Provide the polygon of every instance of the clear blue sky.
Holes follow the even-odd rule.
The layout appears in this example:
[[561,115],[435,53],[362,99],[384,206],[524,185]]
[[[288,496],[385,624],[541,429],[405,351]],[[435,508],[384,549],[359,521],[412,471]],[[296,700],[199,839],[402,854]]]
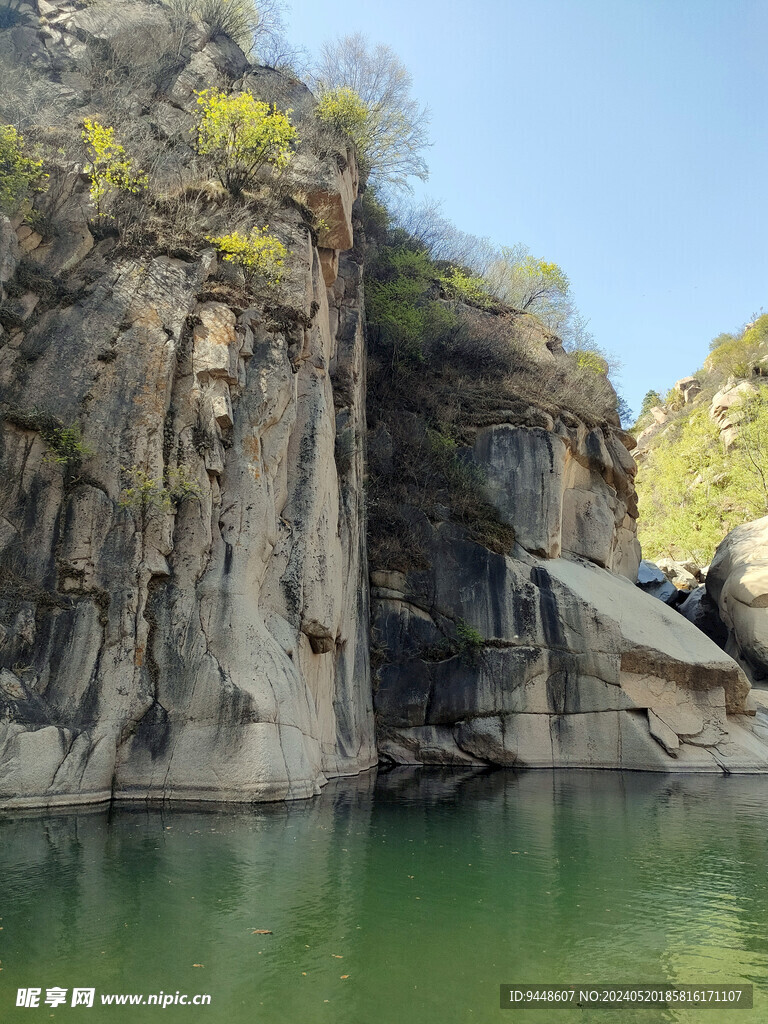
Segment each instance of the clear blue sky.
[[288,0],[290,40],[314,52],[323,40],[358,31],[393,48],[412,72],[415,96],[431,109],[430,179],[423,191],[443,201],[444,213],[461,228],[503,244],[526,243],[536,256],[557,262],[569,276],[576,301],[597,341],[622,361],[621,390],[636,413],[647,389],[664,389],[702,364],[713,336],[737,328],[768,303],[768,0],[464,0],[355,0],[349,3]]

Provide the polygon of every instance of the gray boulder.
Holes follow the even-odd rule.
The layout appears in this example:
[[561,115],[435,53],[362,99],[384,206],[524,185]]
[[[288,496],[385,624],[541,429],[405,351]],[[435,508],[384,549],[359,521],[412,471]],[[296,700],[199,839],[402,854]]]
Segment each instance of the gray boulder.
[[678,590],[656,564],[643,559],[638,569],[637,585],[643,592],[662,601],[667,604],[674,604],[678,598]]
[[686,599],[679,605],[678,610],[684,617],[708,636],[721,648],[725,648],[728,636],[728,631],[719,614],[717,606],[707,592],[706,586],[702,584],[688,595]]
[[707,575],[706,588],[708,594],[719,610],[720,617],[728,631],[727,650],[738,660],[753,681],[762,681],[768,677],[768,516],[738,527],[729,533],[718,547]]
[[381,755],[395,763],[490,764],[525,767],[589,767],[676,771],[763,771],[768,769],[768,748],[750,726],[747,679],[730,657],[663,603],[649,598],[627,580],[583,560],[541,559],[516,548],[516,557],[499,556],[463,539],[456,527],[421,523],[420,531],[433,569],[401,575],[397,588],[374,600],[374,626],[388,649],[375,696]]

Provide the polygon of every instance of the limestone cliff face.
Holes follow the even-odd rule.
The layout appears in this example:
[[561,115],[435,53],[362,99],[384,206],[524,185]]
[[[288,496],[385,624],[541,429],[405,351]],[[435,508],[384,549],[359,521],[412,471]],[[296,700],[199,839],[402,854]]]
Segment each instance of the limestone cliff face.
[[373,572],[374,635],[380,662],[375,699],[380,751],[395,763],[490,764],[524,767],[627,768],[660,771],[768,771],[768,751],[762,729],[754,729],[747,679],[733,660],[677,613],[634,587],[640,553],[635,534],[634,463],[626,447],[634,442],[612,426],[590,429],[565,413],[562,418],[534,426],[502,424],[479,431],[471,456],[483,469],[488,496],[515,531],[516,544],[509,556],[488,551],[451,522],[435,522],[414,511],[410,522],[431,567],[407,572]]
[[635,444],[630,436],[609,427],[589,429],[575,417],[564,413],[555,421],[551,416],[541,416],[542,426],[502,424],[482,429],[476,437],[472,457],[483,473],[489,495],[504,521],[513,527],[517,541],[527,551],[550,559],[561,556],[580,557],[634,580],[640,560],[640,549],[636,537],[637,504],[633,484],[636,468],[627,446]]
[[[337,434],[362,439],[365,429],[362,269],[351,257],[351,206],[358,187],[353,156],[348,159],[301,163],[303,195],[325,218],[321,247],[300,210],[286,205],[270,225],[289,244],[289,281],[274,306],[241,307],[229,268],[210,250],[183,258],[121,254],[113,237],[94,241],[83,213],[85,182],[75,173],[67,229],[48,243],[4,219],[0,226],[2,275],[9,308],[0,336],[0,373],[2,485],[0,493],[0,801],[11,806],[97,801],[116,796],[135,799],[263,800],[312,796],[329,775],[355,773],[376,763],[368,650],[369,609],[362,498],[362,445],[353,443],[339,460]],[[149,114],[154,129],[179,116],[186,128],[194,78],[243,60],[220,42],[201,42]],[[57,430],[78,423],[88,453],[80,466],[58,464],[50,458]],[[59,45],[79,46],[86,31],[110,31],[103,23],[81,25],[63,9]]]

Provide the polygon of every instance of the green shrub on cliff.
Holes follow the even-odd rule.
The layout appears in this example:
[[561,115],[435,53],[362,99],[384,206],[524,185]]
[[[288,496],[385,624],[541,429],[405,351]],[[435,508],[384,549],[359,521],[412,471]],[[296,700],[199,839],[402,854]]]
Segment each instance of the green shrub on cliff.
[[704,365],[704,372],[717,383],[724,381],[729,377],[752,377],[754,367],[760,364],[761,359],[768,357],[768,313],[756,319],[739,335],[721,335],[717,340],[724,339],[710,353]]
[[95,451],[84,442],[79,424],[75,423],[67,427],[46,425],[42,427],[41,433],[48,449],[45,456],[46,461],[75,470],[86,459],[94,455]]
[[368,320],[380,342],[390,349],[394,363],[405,361],[424,362],[424,346],[455,331],[458,322],[453,311],[431,297],[430,288],[437,280],[438,272],[426,253],[401,246],[381,248],[375,263],[375,268],[369,279],[366,296]]
[[119,507],[129,510],[143,523],[151,519],[164,516],[174,512],[180,503],[187,498],[199,498],[202,494],[199,483],[192,477],[188,468],[183,465],[171,468],[167,471],[165,480],[154,478],[143,468],[135,465],[129,468],[122,467],[127,479],[127,485],[121,492],[118,502]]
[[495,304],[495,300],[489,289],[488,284],[482,276],[467,273],[465,269],[455,266],[450,268],[448,272],[441,275],[440,280],[448,293],[458,301],[478,306],[482,308],[488,308]]
[[671,425],[651,449],[638,472],[637,486],[640,512],[638,534],[646,557],[690,558],[703,566],[710,561],[719,542],[735,526],[768,513],[768,387],[761,387],[755,396],[745,402],[733,415],[739,416],[737,440],[726,450],[720,438],[719,430],[708,414],[708,406],[701,405]]
[[284,262],[287,252],[286,248],[275,236],[268,233],[268,225],[261,228],[253,227],[247,236],[236,231],[224,236],[210,236],[206,239],[215,244],[225,261],[239,266],[243,269],[247,281],[252,284],[261,276],[268,287],[275,287],[282,281]]
[[39,191],[44,188],[46,177],[42,170],[42,161],[34,159],[27,154],[23,136],[11,125],[0,125],[0,213],[12,214],[18,211],[32,192]]
[[234,196],[238,196],[255,182],[260,169],[266,165],[282,171],[290,161],[298,133],[287,116],[292,112],[280,113],[276,106],[257,100],[248,92],[231,95],[215,89],[207,89],[198,94],[198,118],[196,128],[196,147],[198,154],[209,158],[222,185]]

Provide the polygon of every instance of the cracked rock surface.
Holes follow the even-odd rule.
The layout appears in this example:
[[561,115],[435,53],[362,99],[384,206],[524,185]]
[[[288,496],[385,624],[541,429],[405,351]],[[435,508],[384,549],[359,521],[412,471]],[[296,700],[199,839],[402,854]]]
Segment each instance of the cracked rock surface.
[[[87,182],[76,172],[65,178],[62,230],[49,241],[4,218],[0,219],[0,286],[7,291],[23,258],[33,293],[39,281],[56,283],[0,329],[0,805],[14,807],[92,802],[121,798],[249,801],[304,798],[316,794],[329,776],[356,773],[376,763],[368,647],[369,611],[362,497],[363,445],[354,445],[341,471],[336,462],[337,429],[365,435],[365,364],[361,267],[350,255],[329,247],[352,239],[351,206],[358,187],[354,158],[304,164],[302,174],[315,179],[326,205],[336,191],[348,224],[319,248],[303,209],[281,207],[271,226],[287,244],[289,254],[281,317],[269,316],[264,303],[245,309],[214,249],[171,255],[125,253],[111,235],[94,239],[85,215]],[[66,4],[52,5],[42,29],[36,29],[37,5],[25,3],[17,41],[69,116],[89,100],[72,64],[91,39],[152,28],[145,3],[125,4],[115,16]],[[143,113],[153,131],[185,144],[195,92],[216,73],[234,79],[249,67],[234,43],[200,38],[193,43]],[[82,432],[83,458],[65,466],[51,457],[51,436],[75,423]],[[296,93],[294,107],[311,102],[307,89],[256,68],[252,85]],[[344,399],[334,395],[333,374],[345,379]]]

